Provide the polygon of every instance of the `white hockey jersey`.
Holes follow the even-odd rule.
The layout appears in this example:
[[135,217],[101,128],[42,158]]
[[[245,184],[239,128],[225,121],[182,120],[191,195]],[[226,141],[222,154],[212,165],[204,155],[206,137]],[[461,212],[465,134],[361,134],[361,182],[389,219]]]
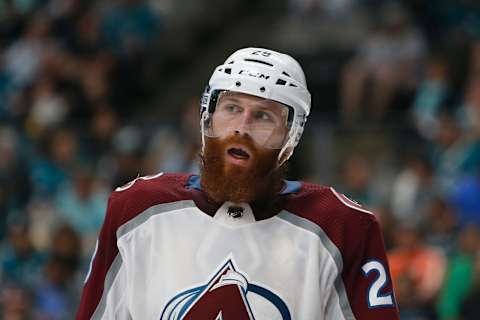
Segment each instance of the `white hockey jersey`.
[[77,319],[146,319],[167,320],[188,319],[197,320],[290,319],[309,320],[332,319],[398,319],[381,232],[374,216],[331,188],[305,183],[286,181],[285,187],[272,207],[275,212],[270,218],[256,221],[250,206],[226,203],[219,207],[210,205],[200,188],[199,177],[194,175],[160,174],[152,177],[140,178],[112,193],[105,220],[85,284]]

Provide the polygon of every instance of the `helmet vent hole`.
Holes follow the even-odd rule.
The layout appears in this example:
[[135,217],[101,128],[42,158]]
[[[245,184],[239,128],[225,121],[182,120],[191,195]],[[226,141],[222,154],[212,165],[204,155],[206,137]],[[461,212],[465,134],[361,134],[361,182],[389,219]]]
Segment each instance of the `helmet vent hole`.
[[286,81],[282,79],[277,79],[276,84],[279,85],[285,85],[286,83]]
[[253,62],[262,64],[267,65],[271,67],[273,67],[273,64],[263,61],[255,59],[253,59],[245,58],[244,61]]
[[290,83],[289,86],[293,87],[297,87],[298,86],[292,83]]
[[260,91],[262,92],[265,92],[265,87],[260,87]]
[[230,74],[231,74],[231,68],[225,68],[225,73]]
[[241,85],[241,82],[239,81],[238,81],[234,84],[238,87],[242,86]]
[[288,76],[286,77],[291,77],[287,72],[283,71],[282,74]]

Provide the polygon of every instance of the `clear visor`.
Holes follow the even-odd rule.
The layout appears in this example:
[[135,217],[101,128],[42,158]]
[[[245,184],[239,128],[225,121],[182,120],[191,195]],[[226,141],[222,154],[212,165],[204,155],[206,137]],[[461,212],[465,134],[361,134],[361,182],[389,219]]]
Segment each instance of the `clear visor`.
[[236,133],[249,135],[256,144],[262,147],[273,149],[281,149],[287,139],[289,129],[288,118],[289,107],[274,101],[242,93],[228,91],[220,92],[214,112],[203,118],[204,134],[212,138],[225,138]]

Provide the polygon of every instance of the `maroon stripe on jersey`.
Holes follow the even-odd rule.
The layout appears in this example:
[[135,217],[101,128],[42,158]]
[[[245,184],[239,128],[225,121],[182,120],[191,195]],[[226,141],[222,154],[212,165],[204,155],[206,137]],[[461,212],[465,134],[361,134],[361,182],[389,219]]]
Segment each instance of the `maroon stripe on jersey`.
[[99,235],[97,252],[93,259],[91,272],[89,277],[85,283],[76,318],[78,320],[91,319],[100,302],[103,295],[105,280],[115,258],[118,254],[117,239],[116,235],[118,228],[134,218],[152,206],[163,203],[169,203],[178,201],[191,199],[190,191],[184,188],[188,179],[189,175],[183,174],[165,174],[156,178],[148,180],[137,179],[131,186],[125,188],[121,191],[113,192],[109,198],[107,210],[104,222]]

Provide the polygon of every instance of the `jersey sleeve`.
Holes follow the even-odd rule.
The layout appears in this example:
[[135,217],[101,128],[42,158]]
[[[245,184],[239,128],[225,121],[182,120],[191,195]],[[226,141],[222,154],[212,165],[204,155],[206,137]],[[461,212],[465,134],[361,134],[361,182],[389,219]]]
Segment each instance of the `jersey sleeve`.
[[85,280],[84,286],[76,318],[77,320],[96,319],[130,319],[125,301],[125,293],[128,292],[125,266],[122,262],[122,258],[117,246],[116,228],[117,229],[116,217],[120,214],[121,206],[116,200],[113,193],[109,199],[105,219],[101,229],[95,251],[92,257],[89,270]]
[[123,248],[118,246],[119,230],[137,216],[149,208],[157,204],[174,202],[189,199],[190,193],[185,191],[184,187],[190,175],[169,174],[159,173],[155,175],[139,177],[123,186],[118,188],[110,195],[104,222],[100,231],[95,252],[91,260],[89,271],[86,278],[76,318],[77,320],[92,319],[129,319],[133,318],[128,308],[133,304],[134,295],[131,289],[133,285],[131,281],[133,273],[129,270],[128,256],[123,253]]
[[367,227],[363,242],[353,260],[344,269],[342,274],[352,312],[357,320],[381,319],[384,320],[399,320],[398,309],[395,300],[387,258],[380,226],[376,218],[371,214],[370,221]]

